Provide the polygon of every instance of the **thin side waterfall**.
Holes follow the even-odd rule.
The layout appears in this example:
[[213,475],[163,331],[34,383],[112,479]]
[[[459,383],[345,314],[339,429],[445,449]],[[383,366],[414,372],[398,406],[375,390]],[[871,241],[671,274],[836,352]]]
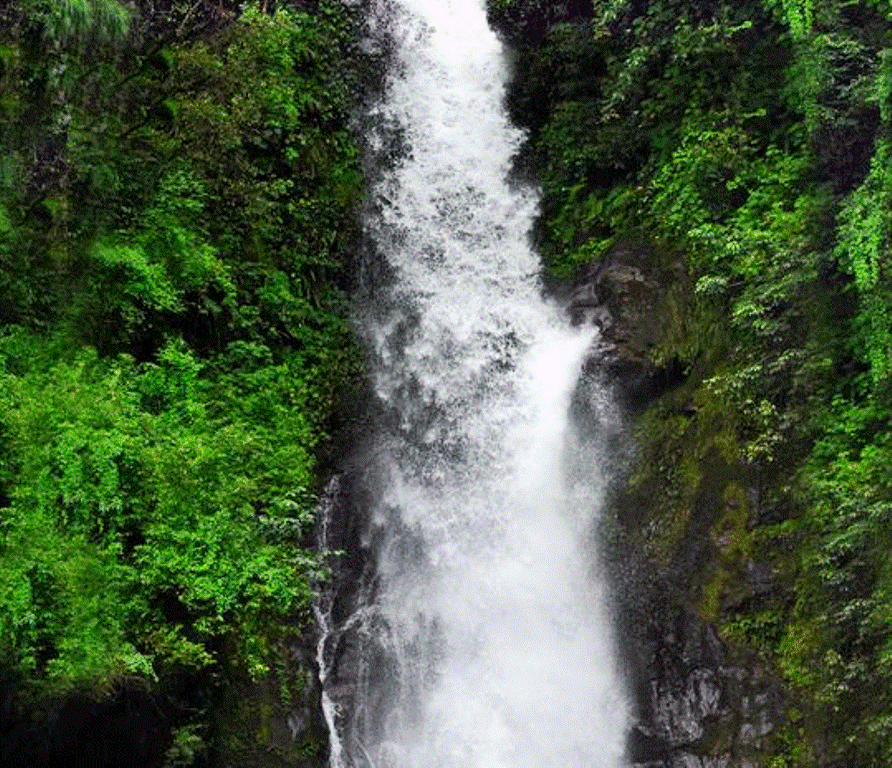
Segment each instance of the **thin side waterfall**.
[[[376,480],[370,530],[375,571],[356,611],[337,628],[321,610],[324,635],[319,650],[326,716],[332,731],[331,768],[617,768],[621,765],[627,717],[593,545],[593,530],[604,486],[602,434],[610,429],[610,399],[590,381],[580,385],[582,363],[593,341],[593,329],[572,329],[560,308],[542,298],[538,259],[527,240],[538,205],[535,190],[511,187],[506,180],[522,135],[509,124],[502,104],[507,73],[503,49],[487,25],[482,0],[395,0],[386,11],[393,48],[384,95],[369,123],[381,126],[380,144],[398,135],[400,150],[376,183],[376,210],[365,223],[380,265],[361,302],[359,322],[369,345],[381,423],[371,448]],[[342,654],[332,650],[350,631],[357,671],[349,691],[328,689]],[[581,398],[597,417],[587,429],[574,428],[570,414]]]

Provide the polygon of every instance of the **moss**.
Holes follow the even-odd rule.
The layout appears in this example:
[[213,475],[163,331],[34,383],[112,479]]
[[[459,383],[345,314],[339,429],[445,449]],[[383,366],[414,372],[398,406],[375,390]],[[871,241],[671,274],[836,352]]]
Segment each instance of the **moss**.
[[216,716],[215,728],[218,734],[220,764],[229,768],[317,768],[324,764],[327,736],[320,714],[315,674],[311,666],[312,638],[293,634],[284,636],[272,627],[275,636],[263,638],[269,672],[253,680],[230,671],[231,682]]
[[711,621],[715,621],[724,607],[730,604],[736,604],[748,594],[748,588],[741,581],[741,576],[752,555],[752,537],[749,527],[751,512],[746,493],[739,484],[732,482],[725,487],[725,511],[712,526],[711,536],[716,548],[715,573],[704,589],[704,598],[701,604],[701,615]]

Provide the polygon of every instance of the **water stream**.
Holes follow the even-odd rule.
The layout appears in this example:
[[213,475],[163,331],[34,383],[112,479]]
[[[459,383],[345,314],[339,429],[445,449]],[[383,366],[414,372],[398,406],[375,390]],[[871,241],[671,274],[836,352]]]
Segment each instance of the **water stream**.
[[[326,633],[318,653],[324,685],[334,673],[333,632],[361,638],[359,671],[349,693],[325,692],[324,703],[332,733],[331,768],[611,768],[621,766],[627,715],[592,541],[604,483],[603,435],[612,417],[609,399],[591,380],[580,384],[582,362],[591,345],[593,329],[572,329],[560,307],[542,298],[538,259],[528,242],[537,207],[536,190],[509,185],[506,179],[522,136],[508,121],[503,106],[507,69],[502,47],[487,25],[482,0],[396,0],[387,4],[386,21],[393,45],[384,97],[369,117],[372,152],[397,136],[401,150],[377,181],[366,230],[383,265],[367,284],[358,320],[368,342],[381,420],[371,448],[377,481],[370,521],[376,572],[353,615],[337,629],[321,614]],[[575,427],[570,416],[574,398],[598,417],[584,429]]]

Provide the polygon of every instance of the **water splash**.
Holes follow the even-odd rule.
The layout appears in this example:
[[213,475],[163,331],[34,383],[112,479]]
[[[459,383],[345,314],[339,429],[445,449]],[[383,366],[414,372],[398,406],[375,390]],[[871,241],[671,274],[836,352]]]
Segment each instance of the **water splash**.
[[[487,26],[482,0],[401,0],[390,5],[394,52],[384,98],[369,123],[399,131],[403,153],[376,185],[376,213],[365,224],[387,266],[388,281],[370,286],[360,319],[371,354],[375,391],[384,415],[374,452],[380,489],[371,519],[376,538],[376,574],[363,606],[347,621],[365,645],[363,668],[349,696],[326,697],[327,717],[334,727],[331,768],[614,768],[620,765],[627,711],[617,678],[607,615],[589,541],[604,486],[597,435],[582,438],[571,427],[569,414],[593,331],[569,328],[559,308],[541,298],[538,260],[527,241],[538,203],[534,190],[511,188],[505,181],[522,136],[508,121],[502,105],[507,72],[502,47]],[[332,664],[323,640],[318,656],[325,676]],[[383,132],[369,143],[387,144]]]

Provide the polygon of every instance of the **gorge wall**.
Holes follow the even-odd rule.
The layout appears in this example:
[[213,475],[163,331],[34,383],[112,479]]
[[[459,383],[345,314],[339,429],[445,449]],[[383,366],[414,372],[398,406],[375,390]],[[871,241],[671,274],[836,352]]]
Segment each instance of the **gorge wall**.
[[[720,521],[734,511],[735,501],[727,498],[729,484],[744,482],[740,472],[711,456],[700,463],[697,494],[686,511],[687,519],[672,519],[661,505],[658,483],[639,452],[653,448],[647,443],[631,442],[619,464],[610,506],[612,528],[607,528],[608,561],[626,670],[637,713],[628,738],[628,757],[632,765],[653,768],[753,767],[763,765],[788,704],[788,695],[780,681],[760,659],[731,647],[699,607],[700,595],[721,556]],[[672,401],[671,409],[684,420],[696,419],[696,408],[684,399],[686,378],[676,360],[662,366],[654,363],[649,352],[660,343],[669,321],[669,295],[686,280],[681,264],[658,269],[655,254],[639,242],[608,250],[603,260],[582,270],[574,281],[568,311],[576,323],[592,322],[602,327],[601,339],[589,357],[588,368],[611,383],[631,422],[647,417],[656,402]],[[756,594],[770,589],[771,574],[767,567],[747,563],[746,587]],[[694,439],[684,449],[696,452],[698,448]]]
[[86,0],[39,2],[0,2],[0,476],[0,763],[10,766],[291,766],[323,763],[326,740],[313,669],[312,600],[326,563],[313,548],[314,509],[362,375],[362,356],[351,335],[346,306],[363,184],[356,142],[348,123],[368,68],[356,41],[357,9],[333,2]]

